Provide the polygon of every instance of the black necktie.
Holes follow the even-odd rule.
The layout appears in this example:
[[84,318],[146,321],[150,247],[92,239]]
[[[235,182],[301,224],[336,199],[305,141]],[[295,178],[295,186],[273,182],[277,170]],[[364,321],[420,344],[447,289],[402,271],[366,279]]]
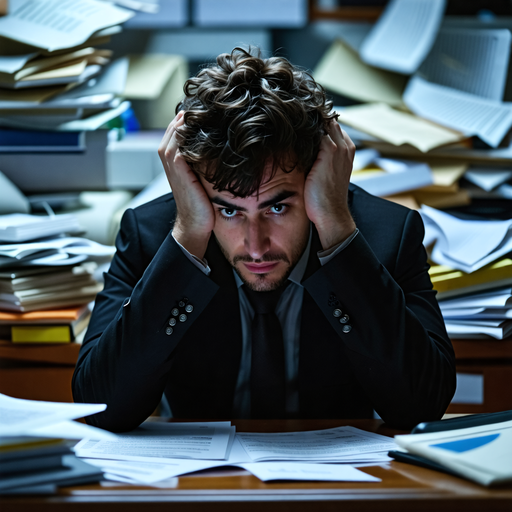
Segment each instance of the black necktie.
[[254,309],[255,313],[252,324],[251,379],[251,417],[256,419],[281,418],[285,418],[285,368],[284,345],[281,326],[275,311],[278,301],[285,287],[281,287],[277,290],[268,292],[256,292],[244,287],[244,291]]

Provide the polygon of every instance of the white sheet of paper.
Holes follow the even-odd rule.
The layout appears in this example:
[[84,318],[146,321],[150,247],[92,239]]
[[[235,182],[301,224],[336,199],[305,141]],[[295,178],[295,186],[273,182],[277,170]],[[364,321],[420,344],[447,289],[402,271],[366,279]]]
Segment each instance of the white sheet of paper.
[[452,308],[456,309],[460,308],[483,307],[512,307],[512,287],[507,287],[487,293],[473,294],[465,297],[443,300],[439,300],[440,307],[447,310]]
[[8,74],[13,74],[17,71],[21,69],[25,64],[38,55],[38,52],[31,53],[22,55],[16,55],[0,56],[0,72]]
[[82,44],[96,32],[104,28],[123,23],[132,17],[134,13],[107,3],[94,0],[74,0],[49,2],[44,0],[13,0],[8,14],[0,19],[0,35],[30,45],[50,51],[73,47]]
[[460,131],[468,136],[476,135],[493,148],[497,147],[512,126],[512,104],[484,98],[448,87],[431,83],[418,76],[413,76],[406,87],[403,98],[408,108],[417,115],[449,128]]
[[503,169],[504,170],[484,168],[486,169],[470,168],[464,175],[465,178],[479,187],[486,191],[490,191],[512,178],[512,171]]
[[99,440],[104,440],[115,441],[118,437],[117,435],[108,431],[85,424],[74,421],[65,421],[33,429],[30,431],[35,435],[40,435],[44,437],[71,439],[79,440],[87,438]]
[[499,326],[493,326],[481,325],[482,321],[477,324],[467,323],[458,323],[446,320],[445,325],[449,336],[455,338],[470,338],[491,337],[497,339],[503,339],[509,336],[512,332],[512,323],[508,321]]
[[106,408],[106,404],[90,404],[68,403],[51,402],[17,399],[0,393],[0,415],[1,419],[0,430],[0,435],[29,435],[35,429],[40,428],[59,423],[63,421],[75,419],[104,411]]
[[446,0],[391,0],[361,46],[360,53],[362,60],[371,65],[401,73],[410,74],[416,71],[430,50],[436,38],[446,5]]
[[430,257],[434,262],[469,273],[480,268],[506,254],[512,250],[512,220],[504,221],[483,221],[461,219],[436,209],[423,205],[420,211],[425,225],[425,240],[437,239]]
[[443,318],[450,321],[457,320],[461,321],[468,320],[477,321],[496,320],[500,321],[512,319],[512,308],[490,309],[492,308],[464,308],[462,309],[452,309],[442,310]]
[[365,149],[357,149],[355,153],[353,164],[353,171],[357,171],[362,169],[373,163],[380,155],[378,151],[373,149],[367,148]]
[[236,434],[242,445],[253,461],[313,461],[317,462],[328,461],[342,461],[346,455],[351,457],[361,454],[392,451],[395,446],[392,439],[351,427],[339,427],[337,428],[314,431],[282,433],[242,433]]
[[242,464],[238,465],[250,472],[262,481],[284,480],[309,481],[348,481],[371,482],[377,482],[381,481],[380,479],[365,473],[349,465],[323,464],[313,464],[293,462],[258,462],[256,463]]
[[396,110],[385,104],[365,104],[347,107],[339,111],[339,120],[354,128],[394,145],[410,144],[424,153],[437,147],[462,140],[464,136],[441,126],[437,126],[414,115]]
[[361,61],[359,56],[342,41],[338,40],[333,42],[331,46],[318,63],[313,72],[314,79],[327,89],[359,101],[370,102],[380,102],[398,106],[403,105],[402,94],[405,87],[406,79],[403,75],[375,68]]
[[502,101],[506,82],[512,36],[508,29],[493,29],[441,28],[431,51],[421,66],[418,72],[425,80],[493,100]]
[[184,458],[189,459],[226,460],[229,454],[229,449],[234,440],[235,428],[228,425],[224,422],[195,423],[147,423],[133,431],[125,434],[120,434],[117,442],[84,440],[75,446],[75,452],[79,457],[149,462],[162,462],[169,459]]

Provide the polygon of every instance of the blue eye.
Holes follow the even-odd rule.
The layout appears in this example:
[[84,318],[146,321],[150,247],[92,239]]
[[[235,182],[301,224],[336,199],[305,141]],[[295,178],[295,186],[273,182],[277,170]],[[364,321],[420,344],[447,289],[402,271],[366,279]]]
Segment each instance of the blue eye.
[[277,204],[272,206],[270,209],[271,212],[277,214],[282,214],[286,208],[286,205],[277,203],[279,204]]
[[222,215],[227,218],[232,218],[236,216],[237,212],[237,210],[232,209],[228,208],[224,208],[220,210],[221,214]]

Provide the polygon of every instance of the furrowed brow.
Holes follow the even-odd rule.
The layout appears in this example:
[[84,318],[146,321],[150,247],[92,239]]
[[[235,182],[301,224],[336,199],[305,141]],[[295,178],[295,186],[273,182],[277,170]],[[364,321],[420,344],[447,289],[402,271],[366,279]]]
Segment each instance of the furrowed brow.
[[265,209],[276,204],[281,202],[289,198],[297,195],[297,191],[282,191],[273,197],[267,200],[262,202],[258,204],[258,209]]
[[211,202],[229,209],[245,212],[247,211],[247,208],[236,205],[225,200],[219,196],[216,196],[211,199]]

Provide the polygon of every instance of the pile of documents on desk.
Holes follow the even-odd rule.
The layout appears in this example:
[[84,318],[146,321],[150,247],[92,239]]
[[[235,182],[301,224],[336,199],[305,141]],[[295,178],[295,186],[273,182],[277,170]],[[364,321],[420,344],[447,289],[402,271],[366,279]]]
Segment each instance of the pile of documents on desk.
[[395,440],[400,448],[416,456],[438,464],[444,470],[469,479],[486,486],[500,485],[512,482],[512,420],[503,422],[439,432],[395,436]]
[[70,236],[81,229],[73,215],[49,216],[38,216],[26,214],[0,215],[0,339],[22,343],[40,342],[57,343],[77,341],[85,331],[90,317],[89,305],[103,286],[94,275],[98,264],[109,260],[114,252],[114,247],[105,246],[78,236]]
[[102,478],[102,472],[95,467],[85,463],[74,455],[72,448],[77,440],[88,436],[100,439],[116,439],[115,435],[71,420],[100,412],[106,408],[103,404],[67,404],[16,399],[0,394],[0,416],[2,420],[0,426],[0,494],[34,492],[46,493],[54,491],[57,486],[96,482]]
[[[351,427],[344,427],[315,431],[268,434],[264,433],[236,433],[230,422],[161,423],[148,421],[132,432],[118,435],[70,420],[101,412],[107,407],[103,404],[70,404],[16,399],[0,394],[0,414],[2,421],[0,428],[0,492],[25,492],[27,487],[43,484],[66,485],[98,480],[102,473],[105,479],[132,484],[166,487],[175,486],[177,476],[212,468],[231,466],[247,470],[262,480],[305,480],[379,482],[378,478],[359,470],[355,466],[374,465],[391,461],[387,451],[397,449],[393,439]],[[63,440],[82,440],[70,444]],[[73,455],[68,448],[74,444]]]
[[168,479],[181,475],[206,469],[233,466],[245,469],[264,481],[274,480],[377,481],[380,480],[357,469],[353,465],[372,465],[390,461],[386,453],[395,446],[392,439],[350,427],[341,427],[317,431],[282,433],[236,433],[230,422],[189,423],[147,423],[130,433],[118,435],[118,440],[83,440],[75,446],[75,453],[89,464],[99,466],[105,473],[106,478],[122,482],[164,486],[169,484]]
[[[443,17],[447,1],[390,0],[377,23],[341,24],[339,36],[316,66],[313,75],[327,90],[338,94],[356,105],[336,108],[340,115],[339,120],[358,146],[370,149],[387,158],[409,159],[392,169],[389,162],[368,161],[365,167],[356,166],[352,180],[365,189],[368,184],[372,192],[412,207],[424,204],[438,208],[468,204],[473,197],[512,198],[511,170],[512,150],[508,134],[512,125],[512,109],[509,97],[504,102],[512,36],[508,29],[492,28],[493,24],[468,23],[452,17]],[[376,187],[370,181],[378,176],[382,184],[386,176],[391,184],[402,180],[389,174],[400,172],[404,187]],[[425,182],[425,170],[429,165],[434,174],[432,183]]]

